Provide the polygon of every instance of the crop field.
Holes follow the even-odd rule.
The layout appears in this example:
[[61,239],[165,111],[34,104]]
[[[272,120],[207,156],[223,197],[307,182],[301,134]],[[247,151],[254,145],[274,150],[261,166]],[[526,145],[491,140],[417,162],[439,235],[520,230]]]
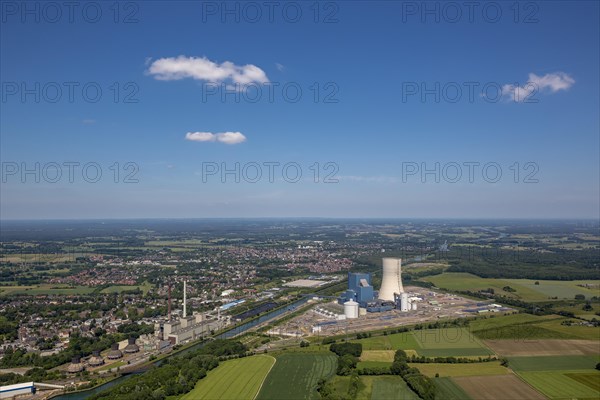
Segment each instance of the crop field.
[[440,363],[409,363],[410,366],[418,369],[425,375],[431,377],[435,377],[436,373],[441,377],[475,376],[479,376],[502,375],[512,373],[509,369],[500,365],[500,362],[495,361],[493,362],[472,363],[462,364]]
[[[596,280],[582,281],[562,281],[538,280],[539,285],[535,285],[536,280],[520,279],[502,279],[482,278],[472,274],[466,273],[443,273],[438,275],[427,277],[422,279],[433,283],[438,288],[445,288],[451,290],[480,290],[488,288],[492,288],[498,293],[521,299],[528,302],[543,301],[547,301],[549,298],[558,297],[558,299],[573,299],[575,295],[581,294],[589,298],[598,294],[595,289],[578,286],[587,284],[592,286],[598,285],[600,281]],[[503,289],[506,285],[516,290],[515,292],[505,292]]]
[[389,368],[391,366],[392,362],[379,361],[359,361],[357,364],[357,369],[372,368],[378,368],[383,367],[383,368],[387,367]]
[[505,400],[509,399],[513,400],[517,399],[522,400],[543,400],[546,398],[512,373],[507,375],[493,376],[461,377],[452,378],[471,398],[479,400]]
[[584,373],[565,373],[565,377],[566,376],[595,390],[600,392],[600,372],[596,372]]
[[363,350],[396,350],[401,349],[405,350],[410,349],[416,349],[420,347],[411,332],[405,332],[384,336],[379,336],[357,340],[352,341],[363,344]]
[[413,335],[419,346],[416,349],[419,354],[429,357],[442,356],[442,357],[455,356],[484,356],[493,354],[484,344],[466,329],[451,327],[449,328],[415,331],[414,330]]
[[360,359],[362,361],[390,362],[389,363],[393,362],[394,358],[395,352],[394,350],[368,350],[362,352]]
[[290,353],[278,355],[276,363],[267,377],[257,397],[260,400],[313,399],[318,398],[318,394],[316,390],[317,383],[320,378],[325,378],[331,376],[335,373],[336,365],[336,356],[331,353]]
[[568,326],[560,324],[564,321],[573,319],[565,318],[560,318],[536,324],[539,327],[556,333],[564,338],[574,339],[597,340],[600,338],[600,327],[592,327],[577,325]]
[[600,327],[592,327],[577,325],[568,326],[561,324],[565,321],[572,319],[551,315],[543,317],[537,317],[538,321],[526,319],[519,321],[526,314],[517,314],[473,321],[469,327],[474,335],[481,339],[491,340],[508,339],[578,339],[597,340],[600,335]]
[[568,376],[575,371],[553,372],[546,371],[544,372],[525,372],[519,373],[520,376],[542,393],[552,399],[596,399],[600,396],[600,392]]
[[600,355],[594,356],[542,356],[534,357],[530,356],[526,357],[512,357],[508,358],[510,368],[518,372],[527,371],[554,371],[567,370],[590,369],[594,369],[596,364],[600,361]]
[[371,399],[374,400],[387,400],[391,399],[406,400],[419,400],[419,397],[410,389],[402,378],[394,376],[381,376],[373,380],[372,386]]
[[181,400],[199,400],[203,399],[212,400],[246,399],[250,400],[254,399],[262,384],[275,362],[273,357],[265,355],[259,355],[223,362],[220,366],[213,370],[208,372],[207,376],[199,381],[194,389],[181,398]]
[[437,389],[436,398],[444,400],[467,400],[470,398],[465,391],[450,378],[434,378],[433,381]]
[[548,340],[489,340],[485,341],[486,345],[499,355],[507,357],[537,356],[580,355],[591,355],[600,354],[600,341],[580,340],[560,340],[550,339]]

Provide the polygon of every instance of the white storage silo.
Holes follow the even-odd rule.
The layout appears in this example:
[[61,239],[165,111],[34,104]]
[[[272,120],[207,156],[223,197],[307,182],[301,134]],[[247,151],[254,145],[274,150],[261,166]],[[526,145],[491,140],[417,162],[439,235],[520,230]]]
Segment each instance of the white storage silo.
[[383,271],[381,289],[380,289],[378,298],[381,300],[390,301],[394,301],[394,293],[401,293],[404,291],[401,279],[401,258],[382,258],[383,266]]
[[414,301],[411,303],[411,307],[413,311],[416,311],[417,309],[417,303],[418,302]]
[[356,302],[352,300],[351,300],[344,303],[344,315],[348,318],[358,318],[359,314],[359,303]]
[[408,299],[408,293],[404,292],[402,292],[401,295],[401,311],[405,312],[410,310],[410,305]]

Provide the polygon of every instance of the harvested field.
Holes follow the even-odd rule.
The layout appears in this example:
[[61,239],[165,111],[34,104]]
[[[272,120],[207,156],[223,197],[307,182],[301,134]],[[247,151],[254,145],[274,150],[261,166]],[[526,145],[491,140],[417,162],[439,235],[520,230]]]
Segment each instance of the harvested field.
[[366,361],[385,362],[392,363],[394,360],[395,350],[368,350],[361,353],[360,361]]
[[473,399],[478,400],[544,400],[545,397],[514,375],[501,375],[499,376],[465,377],[456,377],[452,379]]
[[502,356],[541,356],[564,355],[593,355],[600,354],[600,341],[579,340],[545,339],[542,340],[485,340],[484,343],[495,352]]

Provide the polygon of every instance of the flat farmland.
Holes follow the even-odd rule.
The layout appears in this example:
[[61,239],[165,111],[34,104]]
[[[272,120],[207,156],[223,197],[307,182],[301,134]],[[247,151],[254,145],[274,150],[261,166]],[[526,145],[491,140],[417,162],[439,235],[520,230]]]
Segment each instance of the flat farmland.
[[388,362],[390,363],[394,361],[395,350],[368,350],[362,352],[360,359],[362,361]]
[[535,357],[531,356],[525,357],[509,357],[508,359],[510,368],[518,372],[527,371],[549,371],[572,370],[594,369],[596,364],[600,361],[600,355],[594,356],[542,356]]
[[[452,290],[479,290],[492,288],[498,293],[532,302],[539,301],[546,301],[554,297],[561,299],[573,299],[575,295],[581,294],[588,298],[597,295],[597,290],[593,289],[596,285],[600,284],[599,280],[573,281],[543,280],[537,280],[539,285],[535,284],[536,280],[520,279],[504,279],[482,278],[472,274],[466,273],[458,273],[446,272],[441,274],[427,277],[422,279],[433,283],[437,287]],[[510,286],[516,292],[507,292],[502,289],[506,286]],[[590,285],[591,289],[577,285],[586,285]]]
[[442,357],[455,356],[485,356],[493,354],[485,345],[465,328],[449,327],[449,328],[426,330],[414,331],[413,334],[418,346],[416,350],[421,355],[429,357],[442,356]]
[[277,362],[267,377],[257,397],[260,400],[284,400],[315,399],[319,397],[316,388],[319,379],[330,377],[335,373],[336,365],[336,356],[331,353],[288,353],[276,356]]
[[510,374],[510,370],[500,365],[500,362],[494,361],[495,362],[472,363],[461,364],[441,363],[409,363],[410,366],[418,369],[425,375],[429,377],[433,377],[437,374],[441,377],[475,376],[488,376]]
[[433,381],[437,389],[436,398],[443,400],[466,400],[470,399],[466,392],[450,378],[434,378]]
[[381,376],[373,380],[372,385],[371,400],[388,400],[392,399],[403,400],[419,400],[419,397],[408,387],[406,383],[401,377],[393,376]]
[[596,371],[595,372],[583,373],[565,373],[565,377],[566,376],[595,390],[600,392],[600,372]]
[[582,355],[595,355],[600,354],[600,341],[580,340],[562,340],[549,339],[545,340],[525,340],[521,341],[513,340],[489,340],[483,341],[486,345],[499,355],[507,357],[534,356]]
[[181,400],[214,400],[221,399],[223,400],[254,399],[262,384],[275,362],[275,358],[265,355],[259,355],[223,362],[220,366],[213,370],[208,372],[207,376],[199,381],[194,389],[181,398]]
[[596,399],[600,396],[600,392],[568,376],[574,373],[570,371],[556,372],[544,371],[546,372],[523,372],[518,374],[534,387],[545,395],[552,399]]
[[411,349],[414,350],[420,348],[420,347],[411,332],[405,332],[401,333],[393,334],[385,336],[379,336],[356,340],[352,341],[363,344],[363,350],[399,350],[397,349],[407,350]]
[[509,375],[491,376],[461,377],[451,378],[473,399],[480,400],[545,400],[544,396],[514,375],[509,373]]

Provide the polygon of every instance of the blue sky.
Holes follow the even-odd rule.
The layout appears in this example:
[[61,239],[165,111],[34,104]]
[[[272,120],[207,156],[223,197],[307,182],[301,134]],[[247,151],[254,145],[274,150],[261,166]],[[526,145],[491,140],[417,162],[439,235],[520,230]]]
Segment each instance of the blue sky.
[[[600,3],[593,1],[513,2],[478,2],[471,18],[464,3],[427,2],[428,14],[420,2],[278,2],[271,17],[264,3],[229,2],[225,13],[221,2],[149,2],[120,2],[117,16],[112,2],[81,3],[73,10],[47,8],[43,2],[29,2],[25,11],[21,2],[2,2],[0,155],[2,159],[0,218],[299,217],[598,218],[600,213],[599,38]],[[239,183],[233,175],[203,175],[203,168],[235,169],[240,164]],[[70,182],[66,162],[79,163]],[[472,183],[467,176],[469,162],[476,162]],[[440,174],[421,175],[421,168],[437,169]],[[22,175],[23,168],[40,171],[39,183],[34,173]],[[84,178],[81,169],[87,163],[95,163],[88,172]],[[102,170],[102,177],[94,183],[95,168]],[[315,162],[320,170],[318,183],[314,178]],[[137,182],[124,182],[128,171]],[[262,91],[258,101],[252,102],[258,87]],[[57,164],[63,175],[55,182]],[[255,180],[257,164],[263,175]],[[115,184],[115,161],[120,171]],[[294,181],[298,167],[303,177]],[[294,102],[298,87],[303,94]],[[267,163],[273,163],[273,180]],[[474,88],[471,100],[467,84]],[[131,162],[137,169],[124,169]],[[288,176],[281,170],[288,163]],[[415,165],[420,170],[406,174]],[[331,182],[322,182],[329,172]],[[463,174],[456,178],[457,165]]]

